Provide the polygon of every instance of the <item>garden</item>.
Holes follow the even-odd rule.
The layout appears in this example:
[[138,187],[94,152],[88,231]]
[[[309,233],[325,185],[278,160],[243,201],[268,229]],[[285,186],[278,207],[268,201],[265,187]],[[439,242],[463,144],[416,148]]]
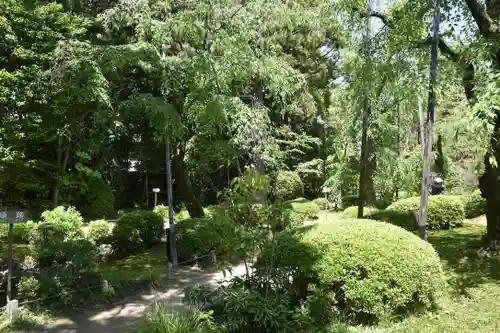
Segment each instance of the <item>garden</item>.
[[[500,156],[500,0],[396,0],[392,1],[316,0],[230,0],[170,1],[163,0],[51,1],[0,0],[0,212],[22,210],[29,221],[16,223],[12,234],[6,221],[0,219],[0,332],[59,332],[85,329],[140,333],[253,333],[322,332],[326,333],[499,332],[500,322],[498,311],[500,259],[500,183],[498,160]],[[108,320],[82,318],[93,311],[129,303],[142,306],[126,329]],[[7,302],[11,235],[12,239],[12,297],[19,302],[19,312],[12,318],[5,313],[17,303]],[[84,324],[64,328],[56,325],[79,312]],[[187,279],[183,272],[205,278]],[[183,304],[172,304],[172,294]]]

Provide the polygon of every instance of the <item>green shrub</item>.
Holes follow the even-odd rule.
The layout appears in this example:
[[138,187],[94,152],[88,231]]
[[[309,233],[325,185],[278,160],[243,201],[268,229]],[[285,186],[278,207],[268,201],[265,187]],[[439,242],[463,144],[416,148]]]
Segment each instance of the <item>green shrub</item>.
[[[356,206],[352,206],[345,209],[342,214],[342,219],[348,219],[357,218],[358,211],[358,207]],[[378,211],[377,208],[373,207],[363,207],[363,215],[364,217],[369,216]]]
[[164,222],[162,217],[151,211],[142,211],[138,210],[121,214],[117,220],[110,237],[111,245],[116,256],[125,256],[136,253],[140,251],[151,247],[161,242],[164,232]]
[[314,202],[320,209],[321,210],[328,210],[333,207],[334,207],[334,203],[333,205],[327,198],[317,198],[313,200],[313,204]]
[[217,215],[209,218],[198,218],[187,220],[180,222],[176,225],[176,238],[179,260],[183,261],[202,256],[208,255],[212,253],[219,255],[231,254],[239,247],[239,236],[236,224],[228,217],[221,215]]
[[62,206],[59,206],[52,210],[43,212],[41,215],[42,222],[50,223],[59,224],[69,233],[75,236],[81,236],[81,230],[83,223],[83,219],[81,215],[74,207],[70,207],[66,208]]
[[[44,248],[42,252],[38,250],[35,254],[38,264],[38,270],[30,277],[23,277],[18,284],[18,296],[25,301],[37,300],[44,304],[53,307],[65,307],[80,304],[94,295],[89,291],[101,285],[102,278],[98,272],[99,258],[99,250],[93,242],[83,238],[63,238],[59,232],[65,233],[60,224],[41,223],[36,229],[35,236],[31,242],[38,242],[50,245],[49,249]],[[41,241],[38,235],[55,236],[57,239]],[[48,250],[52,250],[54,260],[50,263]],[[57,243],[59,249],[55,254],[53,250]]]
[[465,217],[469,219],[477,217],[482,215],[486,213],[486,200],[481,195],[480,189],[470,193],[462,195],[461,197],[463,201],[465,210]]
[[[14,225],[13,239],[14,243],[25,244],[29,243],[29,239],[32,233],[36,226],[36,223],[32,221],[28,221],[27,223],[18,223]],[[9,224],[0,224],[0,241],[8,241]]]
[[201,333],[220,332],[220,330],[215,330],[215,329],[208,316],[194,311],[180,312],[172,312],[171,307],[162,303],[156,302],[151,311],[147,313],[145,317],[141,320],[133,331],[135,333]]
[[266,276],[277,284],[292,290],[301,298],[307,295],[312,286],[316,285],[320,291],[328,293],[332,301],[323,304],[330,304],[332,312],[344,314],[360,321],[376,322],[381,319],[387,319],[392,316],[405,314],[415,310],[433,309],[439,297],[445,289],[446,282],[439,258],[432,246],[406,230],[384,222],[365,220],[347,219],[334,224],[320,224],[301,237],[287,233],[281,235],[263,250],[256,264],[256,276]]
[[287,201],[286,203],[292,210],[300,215],[304,219],[316,219],[319,217],[320,209],[318,205],[311,201],[309,201],[303,198],[296,198],[298,199]]
[[418,226],[416,217],[413,212],[404,211],[384,210],[380,210],[369,215],[367,218],[374,220],[381,221],[393,224],[404,228],[408,230],[415,230]]
[[87,237],[98,245],[106,244],[109,240],[109,237],[111,233],[111,227],[110,223],[104,220],[98,220],[94,221],[91,221],[88,226]]
[[273,187],[272,194],[275,200],[292,200],[304,196],[304,186],[301,179],[299,174],[297,172],[289,171],[283,171],[278,173],[274,181]]
[[79,209],[83,215],[89,218],[102,218],[115,214],[115,196],[112,188],[101,178],[92,177],[88,182],[88,190],[83,199],[82,198],[83,203],[79,205]]
[[342,207],[346,208],[358,205],[359,199],[358,195],[346,195],[341,198],[342,203]]
[[[154,207],[153,212],[159,215],[166,221],[168,221],[170,216],[169,212],[169,208],[168,206],[160,205],[156,205],[158,206]],[[175,221],[180,221],[185,220],[190,218],[190,214],[185,208],[180,211],[176,213],[175,211],[174,213],[174,217]]]
[[[431,230],[445,229],[458,227],[462,225],[465,217],[464,206],[460,198],[455,196],[441,195],[429,196],[428,205],[427,228]],[[418,216],[418,212],[420,205],[420,197],[410,197],[396,202],[389,206],[386,211],[401,213],[412,213]],[[397,224],[411,230],[416,227],[415,221],[414,217],[406,222],[406,225],[401,221]],[[404,216],[403,214],[399,216]]]
[[282,202],[276,202],[276,203],[269,205],[266,212],[266,217],[267,223],[271,228],[273,232],[279,232],[284,230],[288,230],[302,225],[304,220],[303,215],[296,212],[291,209],[290,206]]
[[67,237],[71,237],[70,232],[63,223],[58,223],[40,222],[36,227],[32,233],[29,245],[31,254],[37,263],[38,267],[42,268],[51,266],[53,262],[64,262],[65,255],[64,250],[64,243]]

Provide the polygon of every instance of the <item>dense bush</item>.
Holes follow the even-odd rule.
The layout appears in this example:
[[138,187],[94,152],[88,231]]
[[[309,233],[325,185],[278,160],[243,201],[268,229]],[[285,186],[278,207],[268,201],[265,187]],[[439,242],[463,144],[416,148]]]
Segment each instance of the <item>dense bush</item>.
[[[319,311],[309,299],[303,302],[294,302],[292,295],[285,290],[277,290],[259,285],[259,281],[248,277],[244,279],[235,276],[225,286],[214,290],[210,287],[197,285],[191,286],[185,289],[185,301],[193,307],[213,311],[215,323],[219,326],[218,332],[261,333],[289,332],[294,331],[306,333],[316,333],[321,323],[312,311]],[[322,310],[322,314],[327,312]]]
[[306,297],[312,285],[318,286],[323,306],[329,306],[332,312],[345,314],[361,321],[376,321],[390,316],[403,314],[418,309],[432,309],[446,284],[439,257],[430,244],[423,241],[408,231],[393,225],[376,221],[351,219],[332,224],[321,224],[301,237],[287,233],[280,235],[276,240],[263,250],[256,264],[257,276],[265,276],[273,280],[275,285],[281,285],[294,292],[300,298]]
[[277,174],[273,184],[272,194],[275,200],[290,200],[298,198],[304,196],[304,186],[301,179],[299,174],[297,172],[287,171],[282,171]]
[[71,238],[75,235],[70,235],[71,231],[62,223],[40,222],[34,229],[30,238],[30,251],[32,256],[35,260],[40,268],[49,267],[51,266],[53,262],[64,262],[65,257],[64,246],[66,238]]
[[102,218],[113,215],[115,212],[115,196],[112,188],[101,178],[94,177],[88,180],[88,189],[82,199],[83,203],[78,206],[80,211],[85,217],[96,218]]
[[[61,249],[51,257],[55,260],[49,264],[48,259],[48,252],[43,252],[47,255],[41,257],[38,251],[38,260],[42,259],[46,262],[38,261],[39,267],[31,277],[23,277],[18,284],[18,293],[20,298],[26,301],[36,299],[42,303],[54,307],[66,307],[84,302],[86,298],[92,297],[92,293],[89,293],[89,289],[100,286],[102,280],[98,270],[99,258],[98,256],[99,252],[97,246],[92,242],[82,238],[66,239],[61,242],[61,235],[56,233],[50,234],[58,237],[57,242]],[[46,232],[48,224],[42,223],[38,230],[44,229]],[[58,227],[57,231],[63,231],[64,229]],[[57,226],[52,224],[51,227]]]
[[335,206],[326,198],[317,198],[313,200],[313,204],[314,202],[320,209],[321,210],[328,210]]
[[[27,223],[19,223],[14,225],[13,239],[14,243],[25,244],[29,243],[29,239],[32,233],[36,226],[36,223],[32,221],[28,221]],[[7,241],[8,238],[9,226],[8,224],[0,224],[0,241]]]
[[228,217],[221,215],[217,215],[209,218],[198,218],[187,220],[180,222],[176,225],[176,236],[178,256],[180,261],[188,260],[197,257],[208,255],[212,253],[219,255],[232,254],[239,246],[239,237],[237,225]]
[[[356,206],[352,206],[345,209],[342,214],[342,219],[346,219],[357,218],[358,211],[358,207]],[[374,207],[363,207],[363,216],[365,217],[369,216],[378,211],[378,209]]]
[[[455,196],[439,195],[429,196],[428,207],[427,228],[432,230],[454,228],[462,225],[465,217],[464,206],[460,198]],[[389,206],[386,211],[402,213],[398,216],[403,217],[405,212],[409,218],[407,221],[400,221],[396,224],[404,227],[408,229],[413,229],[416,227],[415,220],[409,213],[417,214],[420,206],[420,197],[410,197],[396,202]]]
[[288,205],[282,202],[276,202],[276,203],[269,205],[266,211],[266,219],[267,223],[271,228],[273,232],[280,232],[280,231],[292,229],[301,225],[302,225],[304,220],[303,215],[296,212]]
[[414,230],[418,227],[417,220],[417,216],[418,212],[401,211],[389,210],[381,210],[370,214],[367,218],[369,219],[386,222],[402,227],[408,230]]
[[120,257],[125,256],[139,252],[140,250],[149,248],[161,242],[164,232],[164,222],[162,217],[151,211],[142,211],[138,210],[124,213],[121,214],[117,220],[110,237],[110,242],[113,248],[114,254]]
[[346,195],[341,198],[342,203],[342,207],[347,208],[347,207],[356,206],[358,205],[359,199],[358,195]]
[[[157,214],[162,217],[165,221],[169,221],[169,207],[160,204],[154,207],[153,212]],[[176,221],[180,221],[185,220],[190,218],[189,212],[184,208],[178,212],[174,212],[174,220]],[[206,210],[205,213],[207,213]]]
[[467,194],[462,195],[461,197],[463,201],[465,210],[465,217],[469,219],[477,217],[482,215],[486,213],[486,200],[481,195],[480,189],[475,191]]
[[43,212],[41,215],[42,222],[51,223],[61,225],[62,228],[72,236],[81,236],[82,232],[81,230],[83,223],[83,219],[81,215],[74,207],[70,207],[66,208],[62,206],[59,206],[52,210]]
[[301,216],[303,220],[306,219],[310,220],[311,219],[316,219],[319,217],[320,209],[318,205],[311,201],[309,201],[303,198],[296,198],[298,199],[287,201],[286,203],[293,211],[297,213]]
[[34,229],[30,238],[29,245],[30,252],[36,264],[34,276],[22,278],[18,286],[20,297],[26,300],[34,298],[40,298],[42,302],[49,302],[53,305],[70,305],[86,297],[74,291],[84,290],[88,291],[88,287],[99,285],[101,279],[97,271],[99,260],[99,251],[97,245],[83,237],[80,214],[72,208],[66,209],[59,207],[52,211],[44,212],[42,216],[43,222],[38,223]]
[[98,220],[94,221],[91,221],[88,226],[87,237],[98,245],[107,244],[109,241],[109,237],[111,233],[112,228],[110,223],[104,220]]

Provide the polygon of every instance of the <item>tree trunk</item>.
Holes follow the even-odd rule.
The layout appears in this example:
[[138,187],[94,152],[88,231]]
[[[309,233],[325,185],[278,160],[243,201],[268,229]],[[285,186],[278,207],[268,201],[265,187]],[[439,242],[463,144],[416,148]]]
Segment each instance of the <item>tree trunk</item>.
[[55,209],[59,204],[60,184],[60,180],[65,174],[67,167],[69,159],[70,151],[70,141],[65,150],[63,159],[63,138],[61,134],[58,139],[57,155],[56,160],[56,178],[54,183],[52,199],[52,204]]
[[367,206],[373,206],[376,201],[376,193],[374,183],[374,174],[376,170],[376,157],[374,151],[375,149],[373,139],[368,138],[367,145],[366,150],[367,148],[367,155],[370,157],[366,165],[366,169],[365,171],[366,175],[365,182],[365,201]]
[[487,234],[487,240],[491,243],[500,241],[500,176],[498,166],[492,162],[492,158],[496,158],[496,161],[500,161],[500,117],[497,112],[495,122],[495,126],[490,140],[491,152],[487,153],[484,160],[485,166],[484,174],[480,177],[479,184],[482,196],[486,199]]
[[172,165],[173,173],[175,176],[175,181],[177,184],[176,188],[180,191],[180,196],[182,201],[185,205],[192,219],[193,218],[197,218],[204,217],[204,211],[202,206],[198,200],[194,192],[191,184],[189,178],[184,160],[184,152],[181,147],[179,154],[172,158]]

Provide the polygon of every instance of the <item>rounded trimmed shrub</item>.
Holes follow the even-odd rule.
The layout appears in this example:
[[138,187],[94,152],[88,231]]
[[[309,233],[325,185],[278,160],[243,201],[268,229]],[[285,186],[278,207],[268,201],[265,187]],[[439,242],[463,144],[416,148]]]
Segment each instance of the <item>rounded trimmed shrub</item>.
[[[363,322],[373,322],[393,316],[406,314],[416,310],[428,310],[434,308],[446,285],[446,279],[441,266],[440,259],[433,247],[413,234],[399,227],[383,222],[368,220],[348,219],[329,224],[320,224],[301,237],[288,233],[282,234],[263,250],[256,264],[256,275],[269,274],[275,282],[291,289],[301,298],[307,296],[307,291],[314,285],[325,293],[332,312],[341,313]],[[294,279],[289,286],[290,276]]]
[[195,218],[182,221],[176,225],[176,242],[179,260],[182,261],[189,260],[198,257],[208,255],[212,253],[219,255],[229,254],[239,246],[238,237],[238,233],[236,225],[229,217],[217,215],[209,218]]
[[[352,206],[347,208],[343,211],[341,219],[342,218],[343,219],[357,218],[358,211],[358,207],[356,206]],[[378,209],[374,207],[363,207],[363,216],[365,217],[369,216],[378,211]]]
[[320,208],[318,205],[313,202],[303,198],[298,198],[293,200],[287,201],[285,204],[293,211],[301,216],[303,220],[308,220],[315,219],[319,218]]
[[461,197],[463,201],[465,210],[465,217],[469,219],[477,217],[482,215],[486,213],[486,199],[481,196],[480,190],[477,190],[470,193],[462,195]]
[[333,207],[334,207],[334,203],[333,205],[327,198],[317,198],[313,200],[313,204],[314,202],[320,209],[321,210],[328,210]]
[[299,174],[297,172],[289,171],[283,171],[278,173],[274,181],[272,192],[272,194],[275,200],[292,200],[304,196],[304,186]]
[[[434,196],[429,196],[428,205],[427,228],[431,230],[446,229],[458,227],[463,224],[465,217],[464,205],[460,198],[456,196],[444,195],[436,195]],[[418,214],[420,203],[420,197],[412,197],[396,201],[385,210],[388,212],[392,212],[395,217],[397,213],[402,220],[406,213],[407,221],[400,220],[396,224],[412,230],[417,226],[415,218]]]
[[88,226],[87,237],[98,245],[106,244],[109,240],[109,237],[111,233],[112,228],[110,223],[104,220],[98,220],[94,221],[91,221]]
[[115,255],[120,256],[125,256],[136,253],[140,251],[151,247],[161,242],[164,232],[164,222],[161,216],[151,211],[143,211],[139,210],[122,213],[117,220],[110,237],[110,241]]

